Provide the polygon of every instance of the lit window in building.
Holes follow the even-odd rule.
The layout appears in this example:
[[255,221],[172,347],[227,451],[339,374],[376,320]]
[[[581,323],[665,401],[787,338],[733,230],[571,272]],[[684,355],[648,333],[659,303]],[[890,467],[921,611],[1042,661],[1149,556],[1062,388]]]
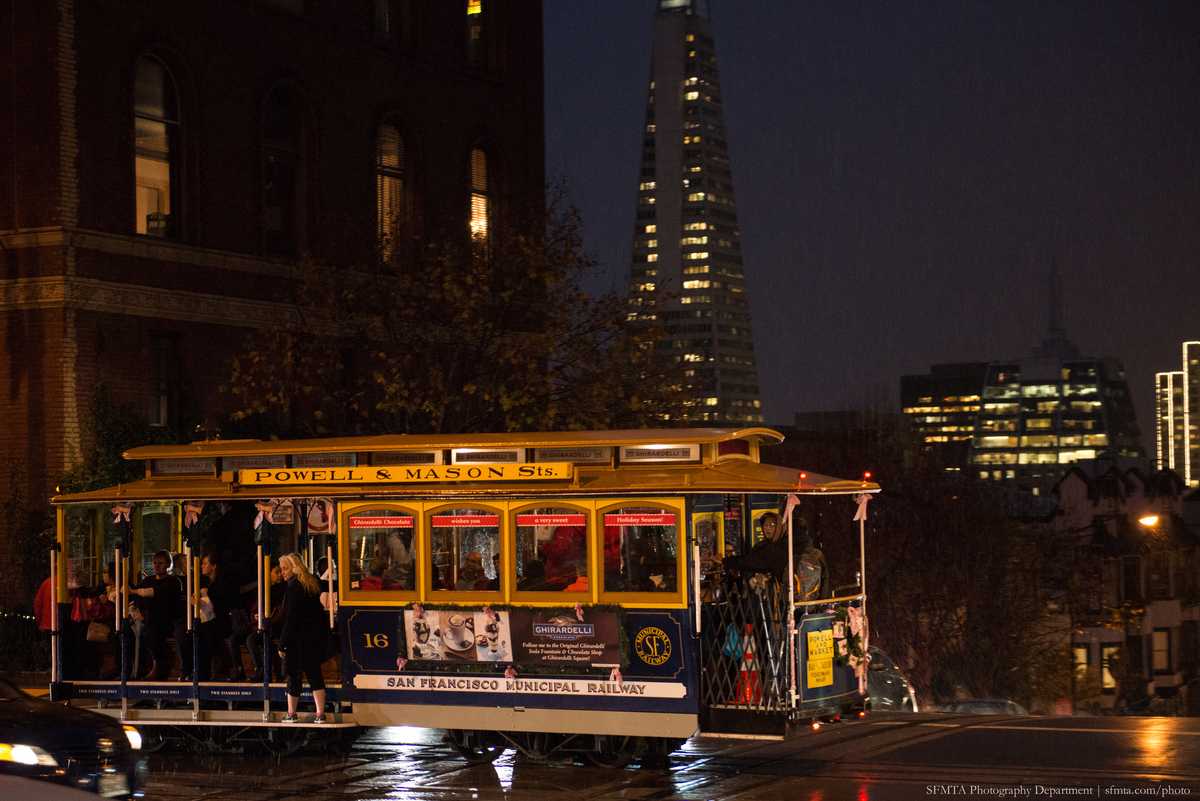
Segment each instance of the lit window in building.
[[680,300],[681,304],[706,303],[711,303],[711,296],[683,296]]
[[706,236],[702,237],[685,237],[681,239],[681,245],[703,245],[708,243],[708,239]]
[[1021,394],[1025,397],[1057,397],[1059,393],[1059,388],[1057,384],[1046,384],[1044,385],[1028,385],[1021,388]]
[[682,286],[686,289],[709,288],[711,282],[706,280],[692,280],[690,281],[684,281]]
[[382,253],[385,259],[391,254],[405,214],[405,149],[398,127],[392,123],[385,123],[380,130],[377,157],[377,193],[378,235]]
[[178,193],[179,125],[177,94],[173,79],[163,63],[151,57],[143,57],[138,61],[135,88],[135,227],[136,233],[164,237],[177,237],[177,228],[172,217],[173,197]]
[[1157,629],[1152,632],[1153,664],[1153,670],[1157,673],[1171,672],[1170,631],[1165,629]]
[[703,222],[699,222],[697,223],[688,223],[684,225],[684,230],[706,230],[707,224]]
[[684,258],[690,260],[695,260],[706,259],[710,256],[708,252],[693,252],[684,254]]
[[715,406],[719,404],[719,399],[714,397],[710,397],[705,399],[705,405],[711,406]]
[[1026,429],[1047,429],[1052,427],[1053,420],[1049,418],[1032,418],[1026,420]]
[[699,100],[699,92],[697,91],[686,92],[685,99],[688,100]]
[[658,254],[648,254],[646,258],[648,262],[657,262],[658,258]]
[[1104,691],[1111,692],[1115,690],[1117,683],[1113,675],[1110,671],[1110,666],[1117,662],[1120,649],[1119,646],[1101,646],[1101,669],[1102,687]]
[[1021,447],[1034,447],[1038,448],[1045,447],[1053,447],[1057,445],[1057,438],[1053,435],[1030,435],[1021,437]]
[[656,182],[653,181],[649,182],[644,182],[639,185],[639,190],[644,191],[654,190],[656,187]]
[[489,236],[491,212],[490,185],[486,154],[480,148],[471,151],[471,190],[470,227],[472,238],[485,244]]
[[650,224],[645,226],[645,233],[656,233],[656,224]]
[[693,265],[685,267],[683,271],[685,275],[700,274],[704,274],[709,272],[709,265]]
[[486,39],[484,23],[483,0],[467,0],[467,57],[468,63],[477,65],[482,64],[486,61]]
[[689,353],[682,356],[682,360],[685,362],[701,362],[704,360],[702,354]]
[[268,254],[282,256],[295,256],[299,251],[303,235],[303,220],[304,204],[301,196],[303,175],[302,134],[296,94],[288,87],[281,86],[270,92],[264,108],[264,175],[263,192],[264,238],[265,248]]
[[980,438],[980,447],[989,448],[994,448],[1017,447],[1017,437],[997,436],[986,436]]
[[698,193],[692,193],[687,196],[687,201],[701,201],[705,199],[705,193],[700,192]]
[[703,167],[697,166],[691,166],[690,168],[689,166],[689,171],[695,173],[701,172],[702,168]]

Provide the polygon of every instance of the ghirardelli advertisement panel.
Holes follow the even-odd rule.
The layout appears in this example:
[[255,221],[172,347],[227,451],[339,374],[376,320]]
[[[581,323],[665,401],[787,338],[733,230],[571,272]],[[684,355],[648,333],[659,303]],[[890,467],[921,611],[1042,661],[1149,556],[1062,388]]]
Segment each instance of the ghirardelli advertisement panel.
[[618,612],[586,612],[582,621],[578,615],[534,610],[496,611],[489,609],[422,610],[418,618],[413,610],[405,610],[405,619],[408,659],[418,661],[467,662],[589,666],[593,665],[616,666],[621,662],[619,616]]

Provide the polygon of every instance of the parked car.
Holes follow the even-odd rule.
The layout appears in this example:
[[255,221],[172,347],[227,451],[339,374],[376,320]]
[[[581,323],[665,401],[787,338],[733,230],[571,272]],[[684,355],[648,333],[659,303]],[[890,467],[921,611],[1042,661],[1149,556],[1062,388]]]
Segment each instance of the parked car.
[[1011,700],[988,698],[969,698],[954,701],[944,705],[940,711],[945,713],[966,714],[992,714],[1025,715],[1029,714],[1025,707]]
[[107,797],[130,798],[143,795],[146,771],[145,760],[140,758],[141,737],[135,728],[98,713],[33,697],[0,677],[0,773],[52,782]]
[[870,698],[870,707],[872,711],[901,711],[914,712],[918,710],[915,690],[891,658],[877,647],[869,646],[868,651],[870,657],[867,673],[867,685]]

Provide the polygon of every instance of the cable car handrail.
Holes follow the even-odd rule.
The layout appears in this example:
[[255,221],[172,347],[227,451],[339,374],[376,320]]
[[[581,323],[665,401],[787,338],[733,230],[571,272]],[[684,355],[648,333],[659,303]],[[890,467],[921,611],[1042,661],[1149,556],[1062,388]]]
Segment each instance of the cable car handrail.
[[863,593],[854,595],[844,596],[836,598],[797,602],[793,605],[797,608],[801,607],[816,606],[823,604],[830,604],[858,600],[865,600],[867,594]]

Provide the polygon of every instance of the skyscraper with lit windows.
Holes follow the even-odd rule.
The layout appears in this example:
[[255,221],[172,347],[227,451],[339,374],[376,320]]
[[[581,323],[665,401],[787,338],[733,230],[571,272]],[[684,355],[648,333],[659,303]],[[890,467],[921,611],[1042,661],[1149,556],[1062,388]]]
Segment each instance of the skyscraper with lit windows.
[[1157,435],[1157,466],[1161,469],[1172,469],[1190,486],[1200,485],[1200,341],[1189,341],[1182,344],[1182,370],[1157,373],[1155,377],[1155,411]]
[[694,421],[753,425],[763,421],[725,128],[712,29],[706,0],[658,0],[639,180],[630,288],[631,315],[663,325],[666,334],[657,347],[667,356],[687,364],[686,379],[697,404]]

